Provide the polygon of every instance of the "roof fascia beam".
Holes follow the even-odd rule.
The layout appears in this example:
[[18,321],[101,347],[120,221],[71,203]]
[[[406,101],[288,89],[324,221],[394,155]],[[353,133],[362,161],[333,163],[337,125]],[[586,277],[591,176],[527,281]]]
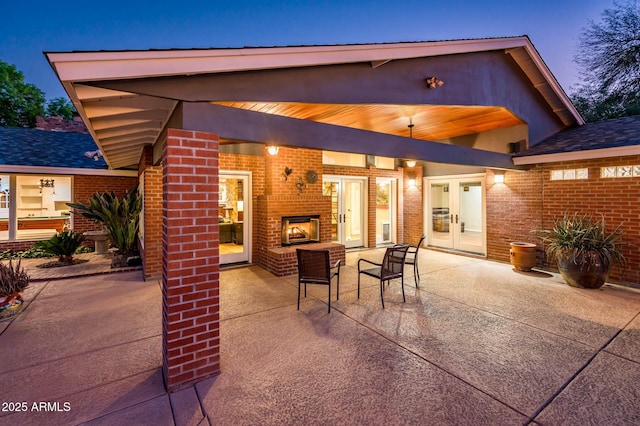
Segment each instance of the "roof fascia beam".
[[465,147],[397,136],[332,125],[251,111],[243,110],[206,103],[184,103],[183,129],[213,133],[225,138],[285,146],[291,146],[322,150],[328,150],[384,156],[396,158],[411,158],[424,161],[508,169],[520,169],[514,165],[510,155]]

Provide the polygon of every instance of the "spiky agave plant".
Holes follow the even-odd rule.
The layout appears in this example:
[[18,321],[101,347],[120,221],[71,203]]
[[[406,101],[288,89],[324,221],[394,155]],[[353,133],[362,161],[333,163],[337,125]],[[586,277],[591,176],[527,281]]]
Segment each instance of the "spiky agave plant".
[[540,236],[546,244],[545,251],[549,257],[555,259],[558,255],[569,256],[570,261],[577,265],[585,264],[589,266],[598,260],[593,256],[584,256],[588,253],[598,253],[604,263],[608,265],[616,264],[624,269],[626,265],[626,260],[621,250],[623,233],[621,229],[622,223],[611,231],[607,231],[606,223],[603,215],[596,216],[592,215],[579,215],[575,213],[571,215],[566,213],[560,218],[554,219],[553,229],[541,231]]
[[74,233],[73,231],[69,230],[55,235],[48,240],[40,241],[35,244],[36,247],[54,256],[58,256],[60,262],[69,264],[73,263],[73,256],[81,245],[85,238],[82,233]]
[[19,293],[29,286],[30,277],[21,266],[21,262],[19,259],[15,264],[11,259],[8,264],[0,263],[0,297],[4,297],[6,298],[16,293]]
[[108,193],[104,193],[96,192],[89,200],[89,204],[73,203],[67,204],[72,208],[76,209],[82,216],[92,220],[96,223],[103,225],[111,240],[114,246],[118,249],[118,253],[124,258],[138,253],[138,238],[139,222],[138,218],[142,208],[142,199],[139,194],[136,185],[133,189],[126,191],[121,200],[116,196],[114,192]]

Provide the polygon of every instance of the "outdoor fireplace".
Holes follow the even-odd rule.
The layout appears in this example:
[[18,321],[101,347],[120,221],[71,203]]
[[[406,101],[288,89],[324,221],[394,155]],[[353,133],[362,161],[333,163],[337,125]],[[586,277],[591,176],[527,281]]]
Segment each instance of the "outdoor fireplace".
[[314,216],[298,216],[282,217],[282,245],[286,246],[298,244],[302,244],[316,242],[320,242],[320,224],[319,215]]

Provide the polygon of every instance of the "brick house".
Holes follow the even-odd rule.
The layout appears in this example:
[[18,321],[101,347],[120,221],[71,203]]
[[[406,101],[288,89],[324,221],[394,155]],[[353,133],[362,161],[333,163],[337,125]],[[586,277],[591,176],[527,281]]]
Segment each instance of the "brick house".
[[0,251],[9,250],[17,251],[29,248],[38,240],[46,239],[64,229],[72,229],[78,233],[95,229],[96,225],[84,218],[72,214],[66,202],[87,202],[96,191],[112,191],[121,194],[137,185],[137,170],[109,170],[98,152],[98,148],[81,120],[67,121],[56,117],[46,118],[38,117],[36,129],[0,127],[0,207]]
[[[576,157],[556,151],[564,134],[589,129],[526,36],[493,39],[361,45],[147,51],[47,53],[49,60],[103,154],[110,170],[137,168],[144,197],[142,248],[146,279],[162,277],[163,289],[164,372],[167,388],[174,390],[219,371],[219,272],[221,263],[253,262],[278,275],[294,274],[297,242],[330,248],[333,258],[343,258],[346,249],[404,242],[416,244],[423,234],[429,247],[506,261],[511,241],[532,240],[531,231],[548,225],[552,217],[569,209],[606,212],[612,220],[629,218],[628,233],[637,239],[637,178],[633,176],[639,153],[628,154],[639,141],[630,136],[625,143],[630,151],[608,151],[604,138],[591,153]],[[629,252],[632,268],[616,278],[638,286],[637,248]],[[631,167],[631,178],[600,178],[607,173],[598,168]],[[581,151],[582,135],[573,140],[570,150]]]

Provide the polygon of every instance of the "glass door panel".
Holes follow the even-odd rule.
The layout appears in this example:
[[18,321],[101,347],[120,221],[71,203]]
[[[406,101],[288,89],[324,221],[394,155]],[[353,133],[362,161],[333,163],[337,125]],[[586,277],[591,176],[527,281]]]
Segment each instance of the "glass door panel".
[[323,195],[331,197],[331,212],[332,216],[331,225],[332,241],[344,244],[346,248],[364,246],[364,197],[366,179],[359,179],[325,176],[323,179]]
[[393,180],[384,180],[378,179],[376,185],[376,244],[389,243],[393,241],[393,230],[395,227],[394,213],[395,203]]
[[323,196],[331,196],[331,242],[339,242],[339,234],[338,230],[339,224],[339,182],[337,181],[323,181]]
[[459,183],[458,188],[458,211],[457,215],[456,238],[455,245],[457,249],[467,251],[480,253],[484,252],[484,246],[483,189],[481,181],[464,181]]
[[251,218],[250,211],[250,196],[249,175],[236,174],[221,172],[219,184],[219,208],[218,219],[219,223],[220,259],[221,264],[244,262],[249,261],[249,246],[248,242]]
[[363,226],[363,182],[359,180],[350,181],[345,179],[344,184],[344,228],[344,243],[346,247],[357,247],[363,245],[362,224]]
[[427,202],[429,211],[428,222],[429,245],[444,248],[480,254],[485,254],[486,249],[485,236],[485,204],[483,182],[484,178],[475,176],[433,180],[429,180]]
[[430,233],[429,244],[440,247],[453,248],[453,239],[450,207],[451,203],[450,196],[450,184],[447,182],[438,182],[430,184],[430,217],[429,221],[430,229]]

